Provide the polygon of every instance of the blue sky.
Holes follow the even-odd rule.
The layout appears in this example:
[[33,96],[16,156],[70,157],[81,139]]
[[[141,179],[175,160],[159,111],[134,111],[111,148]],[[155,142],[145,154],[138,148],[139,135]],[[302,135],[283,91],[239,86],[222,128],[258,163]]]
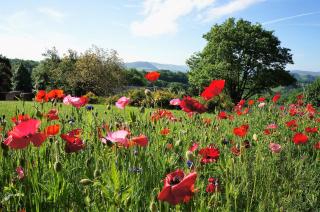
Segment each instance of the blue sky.
[[309,71],[320,71],[319,53],[320,49],[320,1],[316,0],[125,0],[79,0],[75,1],[57,0],[11,0],[2,2],[0,8],[0,53],[8,57],[40,60],[45,49],[55,46],[62,55],[69,48],[81,51],[89,48],[93,44],[106,49],[114,49],[118,51],[119,55],[125,62],[138,61],[149,61],[182,65],[191,54],[202,49],[206,43],[202,35],[210,30],[213,24],[222,22],[229,17],[243,18],[252,22],[262,23],[266,29],[273,30],[282,42],[282,46],[291,48],[295,64],[287,69],[297,69]]

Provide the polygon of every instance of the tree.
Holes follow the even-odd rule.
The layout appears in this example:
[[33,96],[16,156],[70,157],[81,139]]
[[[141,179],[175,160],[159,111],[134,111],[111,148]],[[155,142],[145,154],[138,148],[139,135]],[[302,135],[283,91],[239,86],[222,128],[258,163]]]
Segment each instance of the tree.
[[32,88],[31,74],[25,66],[21,63],[15,71],[13,75],[12,82],[12,86],[13,90],[23,91],[25,92],[29,92],[33,89]]
[[103,49],[94,47],[81,54],[76,62],[74,71],[73,76],[69,78],[69,82],[72,87],[77,89],[77,94],[83,94],[90,91],[98,95],[109,95],[113,93],[118,89],[122,87],[125,83],[125,72],[124,65],[122,61],[118,56],[117,52],[114,50],[107,51]]
[[200,91],[209,84],[212,79],[226,79],[226,90],[235,103],[242,99],[246,99],[256,94],[277,86],[281,85],[285,86],[294,83],[295,79],[290,75],[288,71],[285,71],[285,67],[288,63],[293,64],[292,56],[290,53],[290,49],[281,47],[279,39],[273,34],[273,31],[268,31],[262,28],[261,24],[253,24],[240,18],[236,23],[234,18],[230,18],[220,25],[214,25],[208,33],[203,36],[207,41],[207,44],[203,50],[191,56],[187,61],[190,68],[189,76],[189,81],[192,86]]
[[131,68],[125,71],[125,77],[127,85],[132,86],[146,86],[147,84],[147,80],[145,78],[143,73],[134,68]]
[[0,56],[0,92],[6,92],[10,90],[11,88],[11,80],[12,76],[11,65],[9,59],[1,55]]

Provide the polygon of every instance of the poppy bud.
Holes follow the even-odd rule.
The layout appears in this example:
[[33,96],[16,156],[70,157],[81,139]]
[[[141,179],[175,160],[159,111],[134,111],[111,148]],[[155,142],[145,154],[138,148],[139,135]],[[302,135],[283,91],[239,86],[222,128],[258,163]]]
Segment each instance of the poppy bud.
[[90,184],[94,182],[89,179],[82,179],[78,182],[81,184],[85,186]]
[[100,172],[99,169],[95,169],[94,174],[94,178],[96,178],[100,176]]
[[94,164],[92,163],[94,162],[92,157],[91,157],[87,159],[86,162],[86,166],[89,167]]
[[86,196],[84,200],[85,201],[85,205],[88,206],[90,205],[91,200],[89,196]]
[[111,106],[108,104],[107,103],[106,109],[109,110],[111,109]]
[[41,118],[43,116],[41,112],[38,110],[37,109],[36,116],[36,117]]
[[193,161],[194,160],[194,156],[193,152],[188,150],[186,153],[186,157],[188,161]]
[[55,172],[60,172],[62,169],[62,164],[58,161],[57,160],[54,164],[54,168]]
[[147,89],[146,88],[144,92],[146,96],[150,96],[151,94],[151,90]]
[[156,205],[154,201],[153,200],[150,204],[149,209],[151,212],[155,212],[158,211]]
[[256,141],[257,141],[257,134],[253,134],[253,140]]

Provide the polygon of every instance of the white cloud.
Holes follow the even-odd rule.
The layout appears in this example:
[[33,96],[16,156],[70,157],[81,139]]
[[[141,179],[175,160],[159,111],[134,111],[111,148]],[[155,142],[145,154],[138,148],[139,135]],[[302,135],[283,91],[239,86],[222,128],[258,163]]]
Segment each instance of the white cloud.
[[144,20],[140,21],[134,21],[131,25],[131,31],[134,35],[141,36],[155,36],[164,34],[168,34],[177,32],[178,28],[178,19],[189,14],[193,11],[196,11],[201,20],[206,21],[211,21],[226,15],[245,9],[250,6],[256,3],[260,2],[265,0],[232,0],[227,3],[215,7],[216,0],[144,0],[143,9]]
[[204,18],[205,21],[211,21],[233,13],[239,11],[243,10],[254,4],[264,1],[265,0],[234,0],[224,5],[210,9],[205,15]]
[[142,21],[136,21],[131,24],[131,30],[134,35],[141,36],[151,36],[164,34],[169,33],[175,33],[177,30],[177,19],[188,14],[195,8],[199,10],[212,4],[216,0],[145,0],[143,6],[143,15],[147,17]]
[[39,9],[38,7],[38,12],[39,12],[55,20],[56,21],[60,21],[66,16],[63,13],[54,9],[46,7],[40,7]]

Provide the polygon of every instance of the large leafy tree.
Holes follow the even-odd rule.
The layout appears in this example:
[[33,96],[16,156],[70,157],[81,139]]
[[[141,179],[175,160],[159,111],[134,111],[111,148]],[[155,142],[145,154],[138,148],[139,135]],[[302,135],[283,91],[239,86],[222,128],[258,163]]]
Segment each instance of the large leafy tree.
[[0,92],[6,92],[10,90],[11,88],[11,82],[12,74],[11,65],[9,59],[1,55],[0,56]]
[[190,68],[189,77],[189,81],[192,86],[200,91],[209,84],[212,79],[226,79],[226,89],[233,101],[237,102],[242,98],[246,99],[258,93],[280,85],[288,85],[294,83],[295,79],[284,69],[288,63],[293,64],[292,56],[290,53],[290,49],[281,47],[279,39],[270,31],[263,29],[260,24],[253,24],[245,20],[241,19],[236,22],[234,18],[230,18],[220,25],[214,25],[208,33],[203,36],[207,41],[207,44],[201,52],[195,53],[186,61]]
[[31,75],[30,71],[21,63],[14,72],[12,80],[12,86],[13,90],[23,91],[25,92],[29,92],[32,90],[32,86]]

